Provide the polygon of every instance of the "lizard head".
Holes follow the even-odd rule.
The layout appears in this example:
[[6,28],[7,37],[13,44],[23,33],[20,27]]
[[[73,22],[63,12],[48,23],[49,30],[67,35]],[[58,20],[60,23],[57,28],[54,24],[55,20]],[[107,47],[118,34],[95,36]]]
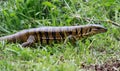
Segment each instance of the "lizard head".
[[97,34],[98,33],[102,33],[107,32],[107,29],[104,27],[100,25],[93,24],[92,26],[91,24],[91,33]]
[[92,35],[102,33],[107,32],[107,29],[104,27],[100,25],[96,24],[89,24],[91,25],[87,25],[85,31],[84,29],[82,30],[87,32],[83,33],[84,36]]

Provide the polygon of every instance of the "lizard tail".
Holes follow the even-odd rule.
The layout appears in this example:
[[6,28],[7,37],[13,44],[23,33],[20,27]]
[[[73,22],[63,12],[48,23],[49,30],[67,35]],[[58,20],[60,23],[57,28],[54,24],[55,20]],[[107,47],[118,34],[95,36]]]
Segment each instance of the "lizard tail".
[[6,36],[0,37],[0,41],[3,41],[14,42],[16,41],[15,35],[10,35]]

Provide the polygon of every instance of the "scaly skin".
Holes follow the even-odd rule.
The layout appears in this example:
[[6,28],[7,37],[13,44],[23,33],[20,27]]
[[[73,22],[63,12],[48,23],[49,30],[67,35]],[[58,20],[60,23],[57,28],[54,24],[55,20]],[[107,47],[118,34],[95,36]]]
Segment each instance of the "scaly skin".
[[33,43],[40,42],[42,44],[46,43],[48,44],[52,42],[52,41],[56,42],[60,41],[64,41],[67,37],[71,36],[77,40],[81,38],[97,34],[106,32],[107,30],[107,29],[100,25],[92,24],[88,24],[90,25],[73,26],[56,27],[44,27],[29,29],[23,30],[17,33],[10,35],[2,37],[0,37],[0,41],[7,40],[9,42],[18,42],[22,43],[22,47],[23,45],[24,47],[32,44]]

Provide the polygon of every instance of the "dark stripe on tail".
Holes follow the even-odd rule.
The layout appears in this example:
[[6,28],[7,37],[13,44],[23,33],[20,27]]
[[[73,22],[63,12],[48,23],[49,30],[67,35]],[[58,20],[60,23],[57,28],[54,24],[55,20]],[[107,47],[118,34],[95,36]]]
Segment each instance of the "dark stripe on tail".
[[49,37],[48,32],[45,32],[46,40],[47,44],[49,44]]
[[40,33],[39,31],[39,34],[41,45],[43,42],[42,36],[43,36],[41,31]]
[[76,35],[78,35],[78,31],[76,27],[75,31],[76,29]]
[[82,38],[83,36],[82,37],[83,34],[83,28],[81,26],[80,32]]
[[72,33],[71,28],[67,28],[68,34],[69,35],[73,34]]
[[63,40],[65,36],[63,32],[61,30],[59,33],[62,38]]
[[69,33],[70,36],[72,33],[72,31],[67,32]]
[[56,37],[56,32],[52,32],[52,36],[54,40],[55,44],[57,42]]

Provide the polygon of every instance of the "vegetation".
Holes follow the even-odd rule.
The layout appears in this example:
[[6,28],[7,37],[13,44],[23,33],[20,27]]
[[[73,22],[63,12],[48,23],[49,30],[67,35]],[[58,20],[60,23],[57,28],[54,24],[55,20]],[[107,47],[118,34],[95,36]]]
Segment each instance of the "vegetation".
[[[13,44],[7,43],[3,41],[0,42],[0,70],[3,71],[78,71],[87,70],[82,68],[82,64],[88,65],[95,64],[102,64],[107,61],[118,60],[120,59],[120,28],[108,22],[100,22],[98,21],[111,20],[117,22],[120,26],[120,1],[118,0],[66,0],[7,0],[3,1],[1,0],[0,3],[0,36],[8,35],[16,32],[23,29],[36,27],[45,26],[54,26],[75,25],[87,24],[91,23],[92,24],[99,23],[104,26],[108,29],[108,32],[103,34],[96,35],[88,38],[77,41],[77,45],[73,46],[69,41],[64,47],[62,44],[55,44],[52,46],[48,45],[44,46],[41,49],[41,46],[37,44],[35,49],[34,47],[26,48],[21,47],[19,43]],[[86,20],[82,18],[88,18],[93,19],[90,21],[86,21]]]

